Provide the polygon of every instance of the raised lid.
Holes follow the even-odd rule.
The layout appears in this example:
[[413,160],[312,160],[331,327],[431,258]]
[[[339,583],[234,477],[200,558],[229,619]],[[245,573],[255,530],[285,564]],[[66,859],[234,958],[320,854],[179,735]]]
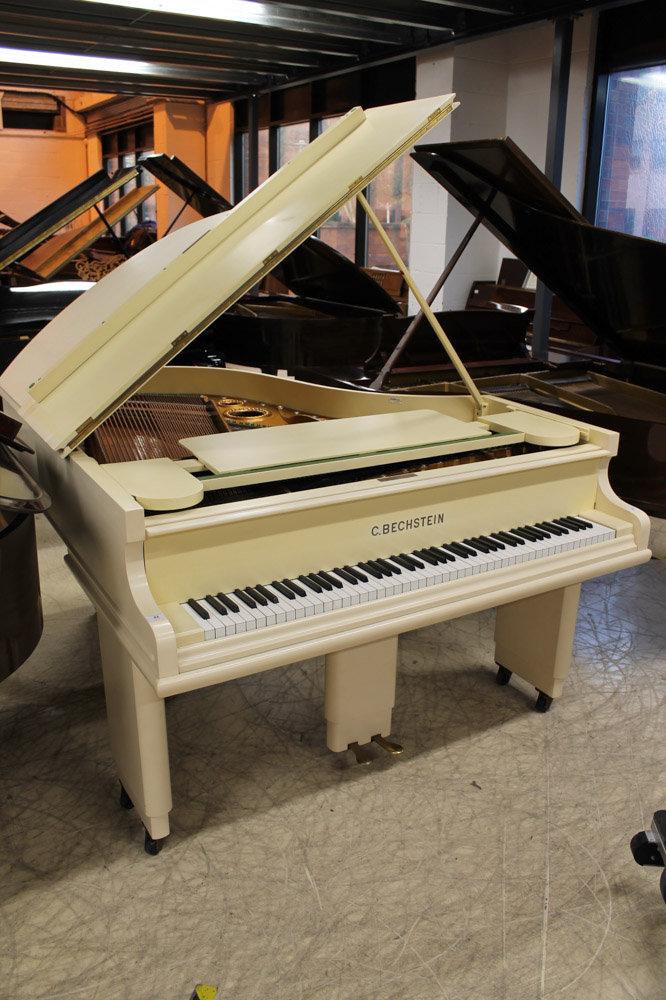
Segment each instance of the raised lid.
[[111,178],[103,168],[83,181],[17,226],[0,239],[0,270],[22,257],[48,237],[132,179],[139,173],[135,167],[119,170]]
[[198,221],[169,234],[119,266],[53,319],[24,349],[0,378],[0,391],[9,397],[22,418],[51,446],[68,453],[125,400],[283,258],[388,165],[453,109],[453,95],[364,110],[356,108],[331,127],[231,211]]
[[412,155],[443,187],[475,215],[482,211],[484,225],[527,266],[600,337],[614,344],[623,357],[659,364],[666,362],[666,316],[663,305],[662,283],[666,265],[666,244],[594,226],[584,219],[525,154],[509,138],[418,146]]
[[[365,307],[392,314],[398,312],[398,304],[375,280],[343,254],[314,236],[310,236],[278,264],[272,272],[286,287],[299,296]],[[139,165],[144,166],[169,188],[204,218],[231,209],[232,205],[178,157],[164,154],[153,154],[140,159]]]

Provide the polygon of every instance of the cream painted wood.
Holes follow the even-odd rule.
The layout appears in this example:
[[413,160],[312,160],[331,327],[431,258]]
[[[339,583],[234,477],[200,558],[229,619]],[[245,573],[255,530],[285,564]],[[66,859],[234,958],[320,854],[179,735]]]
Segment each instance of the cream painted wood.
[[317,139],[231,211],[180,228],[122,264],[88,291],[85,298],[70,304],[30,342],[0,378],[1,390],[51,447],[67,453],[125,399],[292,250],[383,169],[453,109],[452,95],[367,110],[356,109]]
[[111,476],[146,509],[155,510],[170,510],[187,508],[197,504],[203,499],[203,487],[199,480],[170,459],[162,458],[146,460],[107,464],[104,469]]
[[148,831],[154,839],[164,838],[169,832],[168,815],[172,806],[164,698],[159,697],[128,655],[108,622],[100,615],[99,622],[99,633],[110,744],[118,770],[120,780]]
[[391,729],[391,717],[395,700],[398,642],[397,635],[387,639],[327,655],[325,662],[325,715],[327,722],[327,746],[333,751],[345,751],[351,743],[366,744],[376,735],[389,736]]
[[528,413],[524,411],[516,411],[502,414],[487,421],[489,427],[494,430],[515,431],[523,433],[527,443],[543,447],[561,447],[573,445],[578,442],[580,435],[577,428],[549,418],[537,413]]
[[431,410],[413,410],[345,418],[317,423],[305,423],[263,428],[261,434],[252,435],[219,433],[181,439],[181,443],[214,473],[223,474],[269,469],[275,472],[286,466],[321,463],[328,459],[363,458],[366,465],[380,455],[395,453],[398,457],[420,447],[490,437],[490,430],[477,422],[463,422]]
[[519,676],[550,697],[559,697],[570,669],[576,620],[580,591],[580,583],[500,606],[497,611],[495,631],[495,661]]
[[[55,500],[49,514],[68,547],[68,563],[99,613],[105,676],[112,695],[110,718],[121,778],[152,836],[165,836],[168,786],[164,773],[166,734],[155,720],[166,697],[318,655],[330,658],[331,743],[363,741],[370,730],[390,732],[387,704],[392,700],[394,657],[368,656],[368,676],[379,695],[386,724],[378,727],[373,699],[343,699],[348,663],[359,663],[359,648],[394,644],[399,634],[490,607],[515,606],[544,594],[539,621],[536,637],[550,629],[550,653],[535,667],[530,658],[507,652],[507,667],[548,693],[559,694],[574,616],[569,605],[546,595],[577,587],[579,581],[647,561],[648,518],[617,499],[607,482],[607,465],[618,446],[615,433],[576,421],[558,421],[580,432],[580,444],[524,455],[304,491],[149,516],[107,468],[78,450],[64,460],[26,424],[21,433],[37,450],[32,471]],[[207,641],[179,614],[179,601],[214,590],[227,589],[453,539],[576,511],[616,529],[613,541],[516,566],[253,633]],[[331,389],[246,372],[168,368],[150,380],[151,391],[217,394],[266,401],[328,416],[353,416],[429,409],[465,422],[473,421],[473,402],[468,397],[422,396],[397,397]],[[489,415],[532,411],[487,396]],[[146,741],[123,741],[123,732],[135,732],[149,718]],[[513,624],[522,616],[509,611],[499,619]],[[440,512],[444,523],[427,523]]]

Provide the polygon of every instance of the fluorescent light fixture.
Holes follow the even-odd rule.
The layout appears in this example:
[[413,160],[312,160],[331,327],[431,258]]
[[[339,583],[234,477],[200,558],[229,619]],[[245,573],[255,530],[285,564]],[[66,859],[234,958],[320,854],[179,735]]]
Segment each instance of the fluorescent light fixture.
[[[136,8],[140,10],[200,17],[254,24],[262,24],[267,23],[270,12],[263,3],[252,0],[101,0],[104,5]],[[100,3],[100,0],[79,0],[81,2]]]
[[62,291],[85,291],[92,287],[96,283],[83,281],[72,281],[47,282],[46,283],[27,286],[14,286],[10,287],[10,293],[17,294],[35,294]]
[[155,68],[153,64],[134,60],[87,56],[68,53],[56,53],[0,47],[0,62],[11,63],[19,62],[28,65],[89,70],[113,73],[154,74]]

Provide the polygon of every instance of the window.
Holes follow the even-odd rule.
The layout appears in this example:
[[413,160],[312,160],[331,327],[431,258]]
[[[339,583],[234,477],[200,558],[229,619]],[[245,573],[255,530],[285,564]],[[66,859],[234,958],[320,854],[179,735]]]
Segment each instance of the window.
[[0,94],[0,123],[3,128],[43,130],[64,130],[64,122],[59,101],[52,95],[40,92],[6,91]]
[[595,221],[597,225],[666,242],[666,65],[609,73],[607,100]]
[[[153,154],[153,126],[152,119],[117,131],[106,133],[101,136],[102,145],[103,167],[112,176],[119,169],[136,166],[141,156]],[[156,201],[154,193],[134,210],[123,218],[114,229],[117,235],[125,236],[138,224],[155,232],[156,227]],[[123,195],[139,186],[150,186],[154,184],[154,177],[140,165],[138,177],[113,193],[105,202],[105,208],[109,207]]]

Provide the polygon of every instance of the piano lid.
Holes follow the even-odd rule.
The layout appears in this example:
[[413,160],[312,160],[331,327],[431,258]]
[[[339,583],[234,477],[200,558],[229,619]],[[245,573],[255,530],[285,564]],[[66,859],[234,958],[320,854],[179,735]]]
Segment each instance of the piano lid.
[[11,401],[21,416],[48,444],[66,454],[92,432],[116,408],[348,200],[364,188],[377,174],[454,109],[454,94],[377,108],[352,110],[230,211],[203,219],[177,230],[127,260],[67,307],[29,342],[0,378],[0,389]]
[[[396,315],[400,309],[395,299],[370,276],[348,258],[315,236],[311,236],[296,248],[273,269],[273,275],[295,294],[304,297],[364,307]],[[232,208],[231,204],[192,169],[177,157],[164,154],[153,154],[141,158],[139,163],[201,215],[207,217]]]
[[103,168],[83,181],[20,224],[16,226],[0,239],[0,271],[22,257],[52,234],[138,175],[138,171],[134,166],[117,171],[111,178]]
[[627,359],[666,365],[666,315],[663,305],[662,281],[666,266],[666,244],[590,225],[509,138],[489,140],[419,146],[412,155],[443,187],[475,215],[483,211],[485,226],[519,258],[600,337],[609,342]]
[[138,165],[150,171],[156,178],[205,218],[229,210],[234,206],[185,163],[176,156],[162,153],[146,155],[140,158]]

